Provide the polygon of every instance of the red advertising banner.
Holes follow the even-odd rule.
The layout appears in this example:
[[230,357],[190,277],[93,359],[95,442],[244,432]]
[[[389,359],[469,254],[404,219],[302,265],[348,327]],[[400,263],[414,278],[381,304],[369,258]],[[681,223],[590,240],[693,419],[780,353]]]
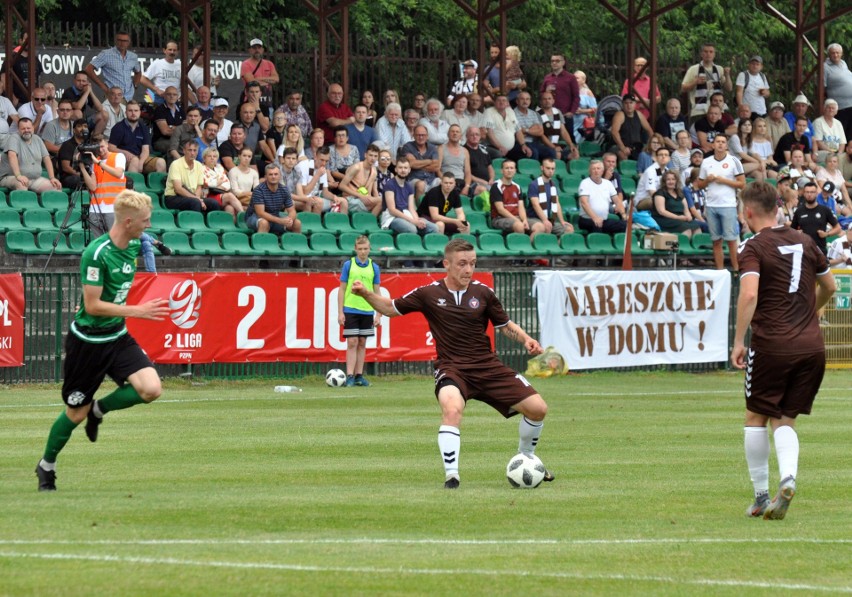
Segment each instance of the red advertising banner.
[[23,280],[21,274],[1,274],[0,279],[0,367],[18,367],[23,365],[24,351],[24,320],[25,302]]
[[[340,290],[339,274],[329,273],[227,273],[137,274],[128,298],[128,304],[140,304],[156,298],[169,299],[170,317],[161,321],[127,319],[128,329],[154,362],[163,363],[258,362],[295,361],[318,362],[344,362],[346,347],[338,322],[337,303]],[[434,359],[435,351],[427,323],[420,314],[396,318],[383,318],[376,335],[367,341],[366,361],[418,361]],[[395,298],[443,277],[443,273],[393,274],[382,273],[381,294]],[[476,275],[477,280],[493,287],[493,275],[485,273]]]

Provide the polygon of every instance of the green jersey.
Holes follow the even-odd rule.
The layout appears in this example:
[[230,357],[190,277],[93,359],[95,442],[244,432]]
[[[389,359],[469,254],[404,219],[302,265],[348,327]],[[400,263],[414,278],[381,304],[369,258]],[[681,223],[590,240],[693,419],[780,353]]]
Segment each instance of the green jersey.
[[[141,247],[140,239],[132,239],[124,250],[115,246],[107,233],[97,238],[86,247],[81,258],[81,284],[102,287],[101,300],[124,306],[136,271],[136,263]],[[86,312],[83,300],[70,328],[76,336],[85,341],[101,343],[111,341],[127,333],[123,317],[114,317],[94,316]],[[106,334],[98,334],[98,330],[114,332]]]

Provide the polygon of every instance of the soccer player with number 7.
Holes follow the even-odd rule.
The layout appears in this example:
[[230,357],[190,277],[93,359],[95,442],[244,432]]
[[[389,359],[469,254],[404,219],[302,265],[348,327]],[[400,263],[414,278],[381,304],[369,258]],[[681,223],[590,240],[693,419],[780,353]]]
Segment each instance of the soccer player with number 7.
[[[776,221],[776,190],[765,182],[749,183],[743,193],[744,215],[751,229],[758,232],[739,246],[740,283],[735,336],[731,356],[733,366],[746,371],[744,388],[746,407],[744,438],[745,455],[754,490],[754,503],[745,511],[748,517],[780,520],[784,518],[796,491],[799,451],[799,440],[794,426],[798,415],[809,414],[823,378],[825,367],[825,349],[817,314],[837,289],[826,257],[811,238]],[[767,422],[772,429],[780,476],[779,490],[774,499],[769,499],[769,438]],[[745,346],[745,335],[750,326],[752,331],[750,346]]]
[[[353,294],[363,297],[380,314],[392,317],[419,312],[426,318],[436,345],[437,357],[435,364],[435,393],[442,412],[442,422],[438,434],[438,443],[445,470],[445,489],[459,488],[460,423],[467,400],[474,399],[484,402],[507,418],[520,413],[518,452],[533,456],[543,427],[548,405],[523,376],[505,365],[499,360],[486,333],[489,322],[507,337],[523,344],[530,356],[543,353],[541,345],[509,318],[492,289],[471,279],[477,262],[474,246],[462,239],[453,239],[445,246],[443,265],[447,271],[445,278],[413,290],[400,298],[390,299],[370,291],[357,280],[351,288]],[[553,481],[553,475],[545,470],[544,481]]]

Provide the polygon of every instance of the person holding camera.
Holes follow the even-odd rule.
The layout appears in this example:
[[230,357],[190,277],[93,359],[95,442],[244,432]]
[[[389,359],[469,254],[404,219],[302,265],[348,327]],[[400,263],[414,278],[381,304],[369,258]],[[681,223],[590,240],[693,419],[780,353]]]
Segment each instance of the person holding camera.
[[[102,135],[92,135],[88,141],[77,146],[76,167],[86,187],[91,195],[88,218],[92,238],[96,238],[108,232],[111,228],[115,218],[114,205],[116,197],[128,187],[125,177],[126,158],[123,153],[109,151],[107,139]],[[171,251],[166,245],[143,232],[141,236],[141,253],[147,272],[156,273],[156,266],[153,250],[155,245],[163,255],[170,255]]]
[[72,123],[72,137],[61,144],[58,152],[59,164],[59,175],[60,181],[63,187],[74,190],[82,187],[84,183],[77,164],[77,148],[89,139],[89,131],[87,121],[83,118],[79,118]]

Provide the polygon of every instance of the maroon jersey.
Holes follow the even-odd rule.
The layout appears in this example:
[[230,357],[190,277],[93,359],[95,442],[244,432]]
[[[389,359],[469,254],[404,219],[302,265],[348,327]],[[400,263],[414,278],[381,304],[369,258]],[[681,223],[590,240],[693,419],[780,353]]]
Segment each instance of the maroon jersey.
[[499,362],[486,333],[489,321],[495,328],[505,326],[510,320],[493,290],[480,282],[472,281],[465,291],[450,291],[443,279],[418,288],[393,301],[394,309],[402,315],[414,312],[421,312],[428,322],[437,350],[437,366],[451,364],[457,367],[491,365]]
[[494,203],[502,202],[505,209],[514,216],[519,216],[519,211],[518,206],[522,200],[521,191],[519,184],[513,182],[505,186],[501,179],[493,184],[490,191],[491,213],[492,219],[502,217],[497,211]]
[[816,277],[829,271],[827,259],[810,237],[787,227],[783,226],[765,229],[742,243],[739,248],[740,279],[750,275],[759,275],[758,299],[751,325],[752,331],[751,348],[770,354],[787,355],[807,354],[824,351],[824,342],[820,331],[815,305]]

